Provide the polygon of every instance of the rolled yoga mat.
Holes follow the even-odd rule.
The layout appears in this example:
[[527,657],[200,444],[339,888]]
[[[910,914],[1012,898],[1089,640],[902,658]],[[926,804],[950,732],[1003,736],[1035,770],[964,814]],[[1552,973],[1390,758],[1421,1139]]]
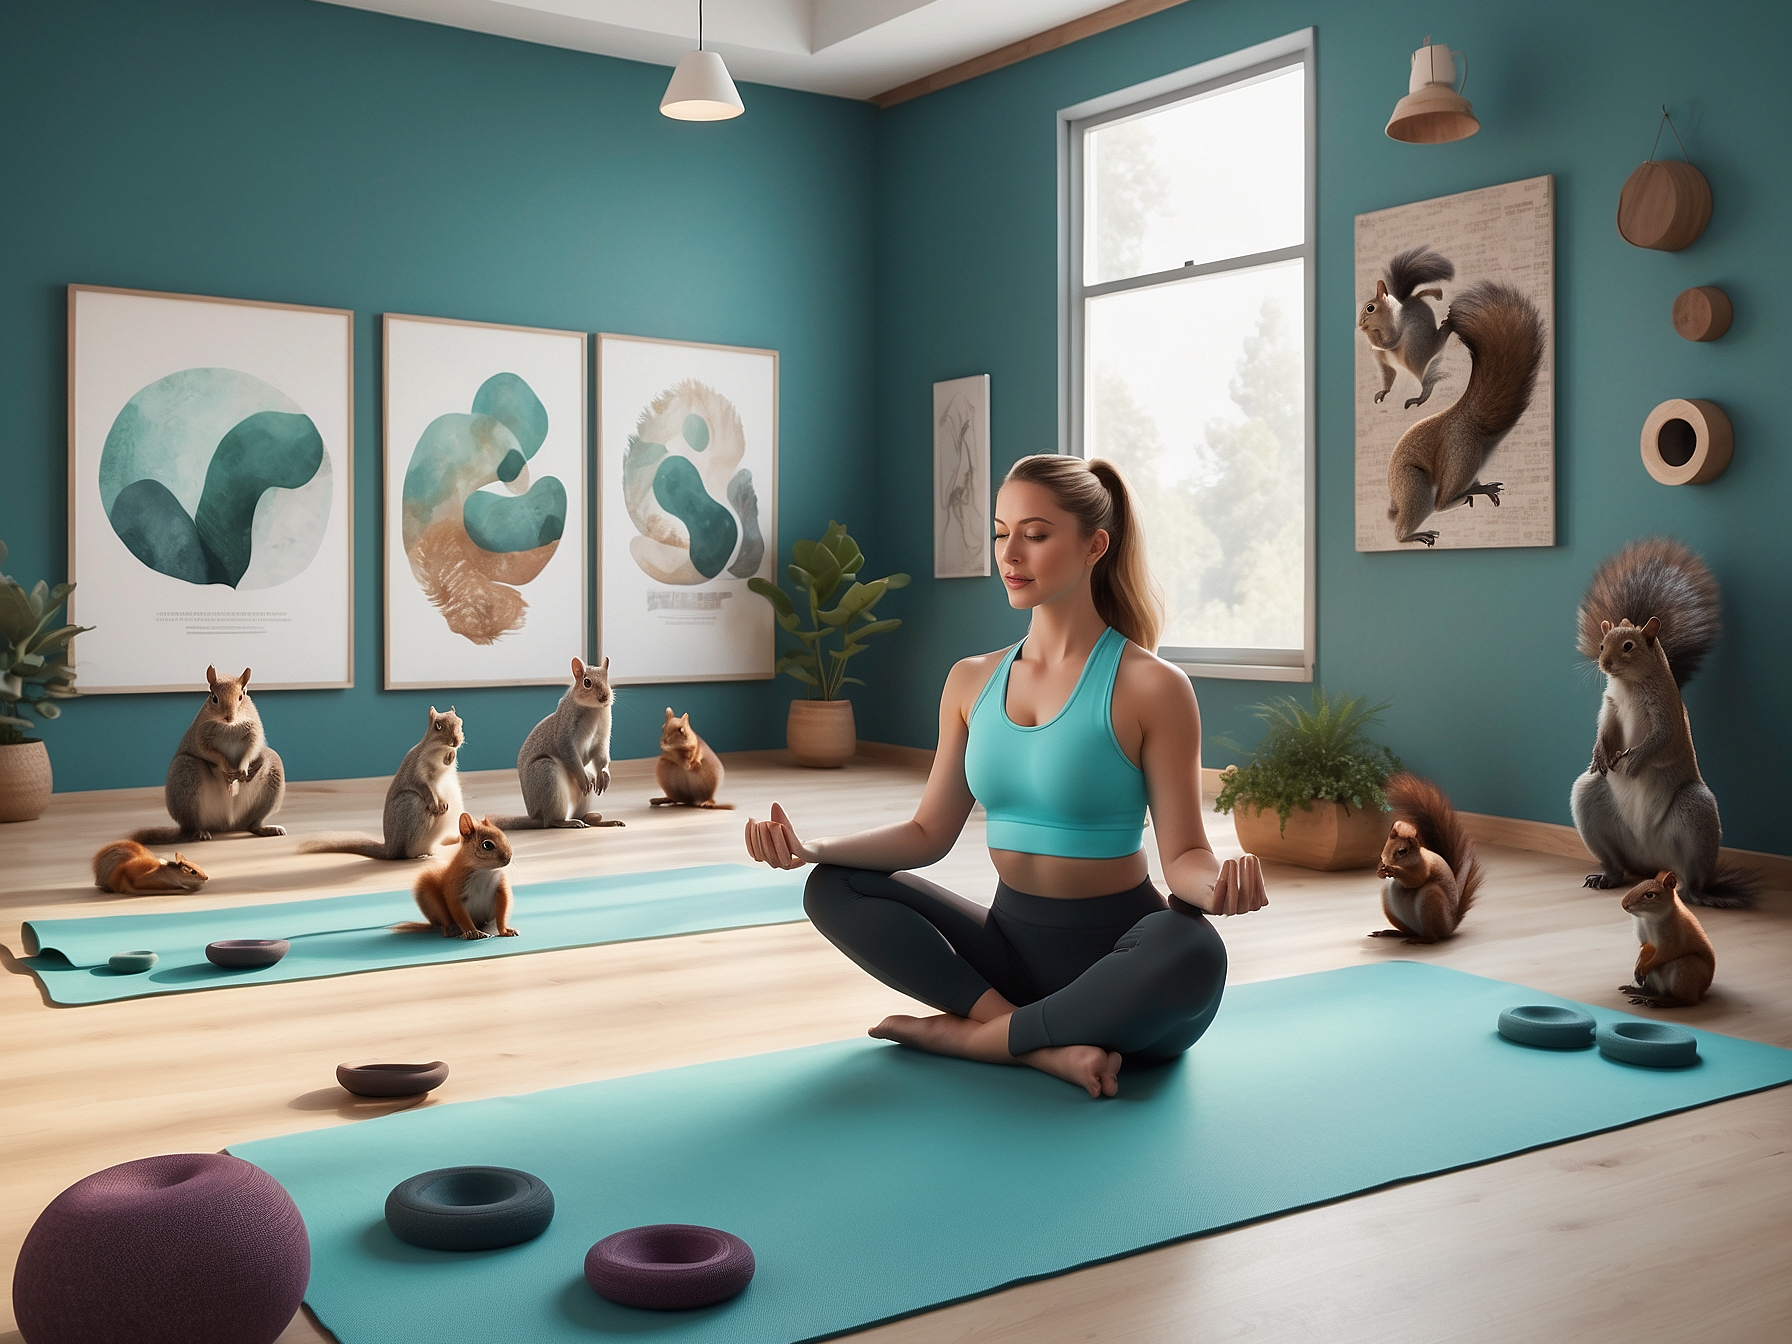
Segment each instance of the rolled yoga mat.
[[[428,1108],[229,1148],[272,1173],[298,1202],[311,1236],[314,1263],[306,1301],[341,1343],[588,1344],[599,1337],[700,1344],[785,1344],[828,1336],[1151,1247],[1792,1081],[1792,1051],[1699,1032],[1700,1065],[1676,1072],[1623,1066],[1596,1053],[1530,1050],[1496,1034],[1497,1014],[1512,1003],[1567,1002],[1516,986],[1420,963],[1396,961],[1232,987],[1208,1033],[1179,1064],[1122,1075],[1120,1097],[1100,1102],[1036,1071],[948,1060],[865,1038],[522,1095]],[[477,1161],[522,1164],[555,1191],[556,1220],[535,1242],[478,1256],[426,1251],[400,1243],[381,1223],[385,1192],[418,1169]],[[759,1271],[738,1299],[690,1312],[662,1314],[618,1306],[596,1296],[580,1273],[589,1246],[629,1226],[675,1222],[725,1228],[751,1245]],[[1625,1016],[1590,1007],[1602,1023]]]
[[[23,960],[55,1003],[75,1005],[243,984],[309,979],[396,967],[517,955],[562,948],[803,920],[803,874],[737,865],[709,866],[518,884],[511,919],[520,935],[468,941],[431,932],[395,934],[388,925],[421,917],[409,890],[235,908],[30,921],[23,925],[27,955]],[[276,965],[256,970],[224,970],[207,961],[205,946],[219,939],[274,938],[290,940],[290,952]],[[107,962],[120,947],[154,949],[160,960],[148,974],[119,974]]]

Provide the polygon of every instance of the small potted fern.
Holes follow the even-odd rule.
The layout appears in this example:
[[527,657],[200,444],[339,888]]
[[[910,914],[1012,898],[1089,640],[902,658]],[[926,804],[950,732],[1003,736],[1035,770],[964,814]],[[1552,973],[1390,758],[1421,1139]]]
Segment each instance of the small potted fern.
[[[1387,705],[1364,707],[1360,699],[1327,696],[1322,688],[1315,688],[1310,707],[1291,697],[1280,697],[1254,707],[1267,729],[1244,763],[1225,770],[1215,810],[1233,814],[1240,845],[1261,857],[1325,871],[1375,865],[1387,836],[1387,802],[1381,786],[1402,768],[1400,760],[1386,748],[1369,740],[1365,731]],[[1221,744],[1240,750],[1237,745],[1220,738]]]
[[[50,759],[43,740],[27,736],[36,725],[24,716],[27,709],[42,721],[54,720],[60,713],[60,701],[75,695],[75,672],[69,661],[71,639],[85,627],[56,624],[55,618],[74,585],[58,584],[53,588],[41,580],[29,591],[11,577],[0,573],[0,822],[27,821],[40,817],[50,801],[53,785]],[[0,563],[7,557],[7,547],[0,541]]]

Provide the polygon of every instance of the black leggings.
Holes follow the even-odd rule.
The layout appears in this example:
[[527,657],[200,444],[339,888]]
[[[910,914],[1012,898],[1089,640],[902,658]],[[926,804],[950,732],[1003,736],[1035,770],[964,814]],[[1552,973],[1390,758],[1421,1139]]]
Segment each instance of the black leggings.
[[1120,1052],[1134,1063],[1157,1063],[1181,1055],[1203,1034],[1218,1010],[1227,969],[1224,942],[1200,910],[1179,901],[1168,904],[1149,880],[1126,892],[1085,899],[1041,898],[999,884],[992,909],[986,909],[922,878],[818,864],[806,884],[805,909],[815,926],[852,960],[882,982],[939,1010],[964,1017],[991,987],[1018,1007],[1010,1019],[1008,1049],[1015,1056],[1048,1046],[1089,1044]]

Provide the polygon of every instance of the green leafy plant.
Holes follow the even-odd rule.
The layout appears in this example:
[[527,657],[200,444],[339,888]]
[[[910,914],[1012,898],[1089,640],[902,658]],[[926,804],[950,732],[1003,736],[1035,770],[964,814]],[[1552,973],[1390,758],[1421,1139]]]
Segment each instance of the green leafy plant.
[[[61,582],[52,588],[40,580],[29,593],[11,577],[0,573],[0,744],[13,744],[26,740],[24,734],[36,725],[22,715],[27,706],[40,720],[52,720],[61,714],[57,701],[75,696],[75,669],[67,662],[71,638],[89,627],[69,625],[53,626],[54,618],[75,585]],[[5,544],[0,541],[0,563],[8,556]]]
[[1328,697],[1322,687],[1314,689],[1310,708],[1285,695],[1255,706],[1256,716],[1268,726],[1256,748],[1247,750],[1222,737],[1218,743],[1248,755],[1245,765],[1227,767],[1215,807],[1229,813],[1239,802],[1278,812],[1283,832],[1294,808],[1308,809],[1312,801],[1331,801],[1364,810],[1385,811],[1388,805],[1381,785],[1403,767],[1397,755],[1366,737],[1364,729],[1378,718],[1388,702],[1365,708],[1360,698]]
[[[843,524],[831,520],[826,534],[819,541],[797,540],[792,547],[792,562],[785,571],[793,587],[807,595],[811,629],[802,628],[795,602],[785,590],[757,576],[748,580],[749,587],[772,603],[779,626],[799,639],[800,645],[781,654],[773,671],[790,674],[809,688],[806,699],[835,700],[845,684],[864,685],[862,680],[844,675],[846,663],[865,649],[865,638],[899,628],[900,619],[878,620],[872,612],[887,591],[907,586],[911,576],[899,572],[867,583],[857,580],[865,558]],[[831,609],[825,606],[848,580],[851,584]],[[833,635],[840,636],[840,648],[827,644]]]

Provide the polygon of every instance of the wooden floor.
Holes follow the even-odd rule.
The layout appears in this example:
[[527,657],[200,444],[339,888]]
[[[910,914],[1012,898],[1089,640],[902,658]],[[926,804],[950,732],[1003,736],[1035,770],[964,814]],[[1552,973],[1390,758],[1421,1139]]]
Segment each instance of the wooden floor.
[[[414,869],[344,856],[297,856],[296,841],[319,830],[376,828],[384,780],[292,785],[282,816],[286,839],[234,838],[193,847],[213,881],[195,897],[111,898],[92,889],[87,857],[103,842],[160,817],[159,789],[62,795],[41,821],[0,827],[0,1061],[0,1269],[9,1281],[20,1240],[44,1204],[78,1177],[123,1160],[356,1121],[391,1107],[352,1099],[333,1083],[338,1062],[446,1058],[454,1074],[429,1105],[510,1093],[853,1036],[908,1001],[864,976],[805,923],[73,1008],[50,1008],[16,960],[22,919],[234,904],[406,886]],[[1792,1338],[1792,1092],[1781,1089],[1256,1224],[990,1296],[855,1335],[867,1344],[1263,1339],[1275,1341],[1696,1341],[1723,1344]],[[1223,924],[1234,984],[1407,955],[1615,1008],[1636,951],[1616,895],[1582,890],[1583,863],[1521,850],[1483,848],[1490,882],[1459,940],[1413,949],[1363,937],[1380,922],[1372,877],[1269,867],[1270,908]],[[517,880],[739,860],[741,819],[781,799],[805,834],[839,833],[908,815],[924,777],[913,766],[862,759],[843,771],[801,771],[773,752],[728,757],[730,812],[649,812],[650,763],[623,763],[605,803],[628,829],[518,835]],[[1792,1047],[1792,900],[1777,893],[1755,911],[1706,914],[1720,967],[1711,999],[1673,1020]],[[983,901],[994,885],[979,818],[931,877]],[[512,774],[464,776],[469,808],[520,810]],[[282,1341],[328,1339],[303,1313]],[[17,1344],[8,1295],[0,1298],[0,1344]],[[1214,817],[1217,849],[1238,852],[1227,819]],[[1385,1143],[1402,1142],[1402,1117],[1389,1115]]]

